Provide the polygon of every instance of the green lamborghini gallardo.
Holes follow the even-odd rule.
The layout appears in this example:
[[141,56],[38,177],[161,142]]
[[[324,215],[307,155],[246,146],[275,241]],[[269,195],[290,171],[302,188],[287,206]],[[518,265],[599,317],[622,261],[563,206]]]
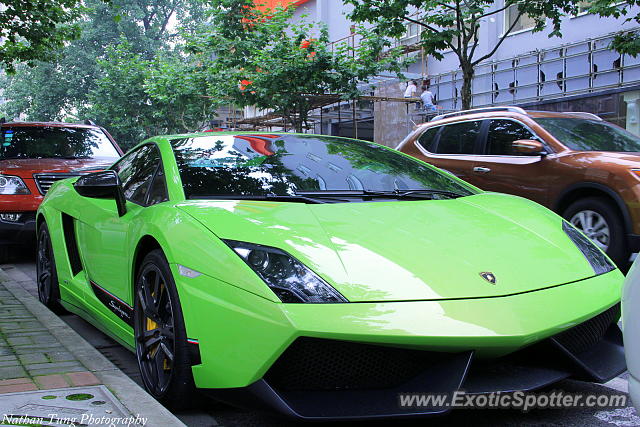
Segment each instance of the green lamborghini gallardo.
[[486,393],[536,389],[569,377],[604,383],[626,369],[617,321],[623,276],[600,249],[561,217],[533,202],[515,196],[483,192],[443,171],[391,149],[368,142],[335,137],[302,134],[204,133],[151,138],[134,148],[107,170],[58,182],[50,189],[37,215],[38,250],[37,264],[40,301],[54,310],[68,310],[83,317],[136,353],[144,385],[153,396],[172,408],[188,405],[197,390],[223,400],[263,408],[306,419],[374,418],[444,413],[449,406],[401,406],[399,392]]

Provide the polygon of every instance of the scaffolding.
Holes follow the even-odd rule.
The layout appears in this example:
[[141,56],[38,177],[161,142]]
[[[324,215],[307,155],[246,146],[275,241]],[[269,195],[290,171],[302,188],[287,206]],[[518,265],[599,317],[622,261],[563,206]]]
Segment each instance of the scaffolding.
[[[378,102],[395,102],[409,104],[420,103],[420,98],[390,97],[386,96],[364,95],[354,100],[343,100],[341,96],[336,94],[322,94],[318,95],[305,95],[313,106],[308,116],[308,120],[304,127],[304,131],[310,131],[321,134],[333,134],[324,127],[327,123],[340,126],[345,123],[351,124],[353,138],[358,138],[358,124],[364,120],[369,120],[373,118],[373,103]],[[269,110],[260,115],[239,119],[230,123],[230,127],[257,130],[267,130],[271,131],[275,128],[286,131],[291,128],[291,124],[286,122],[281,114]]]
[[[489,61],[478,65],[472,84],[473,107],[512,104],[525,104],[558,99],[568,96],[587,94],[611,89],[628,87],[640,83],[640,58],[618,53],[608,48],[615,34],[611,34],[543,50],[536,50],[507,59]],[[449,110],[459,109],[461,104],[462,71],[455,71],[429,76],[432,91],[438,100],[438,104]]]

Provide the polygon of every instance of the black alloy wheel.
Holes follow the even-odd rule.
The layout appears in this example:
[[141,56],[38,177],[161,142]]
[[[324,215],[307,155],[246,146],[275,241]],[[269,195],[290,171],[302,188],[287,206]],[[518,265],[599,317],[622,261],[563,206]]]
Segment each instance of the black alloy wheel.
[[38,295],[40,302],[56,313],[64,313],[65,311],[60,302],[60,295],[58,278],[50,235],[46,223],[42,223],[39,228],[37,244],[36,275],[37,281]]
[[186,335],[182,315],[174,282],[167,262],[161,251],[155,249],[146,256],[139,271],[136,283],[134,318],[134,331],[137,357],[142,379],[147,391],[164,404],[173,409],[184,409],[193,403],[193,390],[195,389],[186,344]]

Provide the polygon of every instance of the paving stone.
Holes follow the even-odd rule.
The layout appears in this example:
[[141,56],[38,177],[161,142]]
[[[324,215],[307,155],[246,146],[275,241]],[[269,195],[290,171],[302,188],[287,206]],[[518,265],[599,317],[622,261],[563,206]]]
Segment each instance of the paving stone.
[[53,362],[40,363],[24,364],[26,370],[30,371],[34,369],[48,368],[52,368],[56,367],[58,368],[62,368],[70,366],[79,366],[79,363],[76,361],[66,361],[62,362],[57,362],[53,363]]
[[44,353],[27,353],[29,354],[24,354],[19,356],[20,361],[25,365],[37,363],[49,363],[50,361],[46,354]]
[[46,344],[42,344],[38,343],[38,345],[24,346],[17,346],[13,348],[13,352],[17,354],[24,354],[36,352],[41,352],[52,351],[56,349],[61,349],[61,344],[57,343]]
[[0,356],[0,362],[15,361],[17,361],[18,360],[16,356],[12,354],[8,354],[10,355],[6,355]]
[[22,392],[29,391],[33,391],[37,390],[37,386],[32,382],[28,383],[22,384],[17,384],[4,386],[0,386],[0,394],[9,393]]
[[55,352],[46,352],[45,354],[49,359],[51,362],[55,362],[72,361],[77,359],[70,353],[65,351],[57,351]]
[[27,374],[22,366],[18,365],[6,367],[0,367],[0,379],[7,379],[18,378],[27,376]]
[[66,367],[62,368],[58,367],[45,368],[29,370],[29,373],[34,376],[63,373],[78,372],[86,371],[86,367],[79,365],[72,367]]
[[6,339],[13,337],[25,336],[36,337],[46,336],[50,336],[50,332],[42,330],[40,331],[28,331],[21,329],[17,329],[19,330],[8,331],[4,333]]
[[73,386],[84,386],[95,385],[100,384],[100,382],[93,373],[85,371],[86,372],[82,372],[70,373],[65,375],[70,381]]
[[12,379],[0,380],[0,386],[11,385],[16,384],[20,384],[32,382],[31,378],[26,377],[22,377],[24,378],[16,378]]
[[13,355],[13,352],[11,348],[7,347],[0,347],[0,358],[3,357],[11,355]]
[[7,342],[12,346],[31,345],[35,344],[34,343],[30,337],[16,337],[12,338],[7,338]]
[[53,374],[55,375],[38,376],[34,377],[34,381],[39,388],[43,389],[64,388],[69,386],[68,382],[66,381],[65,377],[59,374]]

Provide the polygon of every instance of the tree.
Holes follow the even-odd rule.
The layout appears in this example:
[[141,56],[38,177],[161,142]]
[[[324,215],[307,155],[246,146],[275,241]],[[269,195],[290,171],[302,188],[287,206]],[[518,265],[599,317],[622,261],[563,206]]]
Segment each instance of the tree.
[[[150,103],[151,97],[145,90],[146,79],[151,76],[149,67],[155,66],[159,56],[174,57],[175,29],[169,22],[197,22],[202,19],[201,2],[197,0],[111,0],[107,3],[100,0],[86,0],[82,16],[77,20],[82,35],[58,51],[51,62],[36,62],[33,67],[19,66],[15,75],[6,77],[4,96],[8,102],[0,106],[4,115],[14,118],[24,113],[28,120],[74,120],[91,118],[110,129],[121,145],[128,146],[150,135],[155,127],[149,125],[150,115],[169,117],[174,110],[164,102],[156,102],[157,111],[149,112],[149,116],[138,116],[138,121],[123,119],[120,112],[131,111],[138,103],[133,94],[141,95],[139,99]],[[140,72],[145,74],[128,76],[118,72],[108,60],[112,58],[130,72]],[[172,132],[184,129],[181,122],[177,128],[169,127],[167,121],[161,120],[157,130]],[[116,59],[125,54],[137,61],[133,64],[121,63]],[[124,88],[126,80],[143,85],[138,87]]]
[[63,46],[64,42],[77,38],[80,29],[73,22],[77,18],[80,4],[80,0],[40,0],[36,1],[20,0],[14,0],[10,2],[0,1],[0,66],[10,73],[15,72],[15,62],[24,62],[32,66],[36,60],[47,61],[52,57],[51,52]]
[[159,134],[192,132],[203,126],[215,113],[216,102],[201,95],[205,85],[203,73],[187,62],[177,53],[167,50],[160,51],[157,56],[151,59],[146,59],[143,54],[135,51],[129,42],[124,39],[118,45],[108,48],[106,58],[98,62],[101,74],[90,94],[89,99],[92,106],[91,112],[99,123],[106,123],[111,133],[121,145],[128,148],[138,142],[151,136]]
[[[640,13],[633,16],[628,16],[631,8],[640,5],[640,0],[632,0],[621,2],[618,0],[596,0],[592,2],[589,12],[597,14],[604,17],[612,17],[617,18],[626,17],[625,22],[633,21],[640,25]],[[640,52],[640,34],[637,30],[630,32],[622,32],[615,35],[610,48],[622,54],[627,54],[636,57]]]
[[[395,38],[401,37],[406,31],[405,24],[412,23],[421,26],[422,32],[420,44],[425,53],[439,60],[443,59],[442,51],[451,49],[458,58],[463,77],[461,96],[463,109],[471,108],[472,104],[471,84],[475,73],[475,66],[493,56],[508,36],[513,32],[518,19],[525,14],[532,18],[535,23],[534,32],[545,30],[547,18],[551,20],[552,28],[549,36],[560,36],[561,18],[567,14],[572,15],[578,12],[577,1],[557,0],[506,0],[497,7],[495,1],[485,0],[455,0],[447,1],[425,0],[344,0],[355,6],[349,17],[357,22],[367,22],[373,24],[373,31],[379,35]],[[479,52],[479,29],[482,21],[507,10],[511,6],[517,7],[517,14],[511,25],[491,48],[486,52]]]
[[400,71],[402,64],[398,59],[400,50],[389,50],[383,57],[382,52],[389,47],[390,42],[360,28],[360,35],[365,41],[353,52],[346,45],[332,46],[326,28],[302,19],[296,22],[292,20],[294,8],[259,9],[252,0],[212,0],[210,18],[200,31],[188,39],[187,49],[203,67],[208,76],[208,95],[218,99],[229,99],[239,106],[255,106],[262,109],[270,109],[283,116],[300,133],[308,120],[308,112],[314,108],[314,96],[325,94],[339,94],[344,99],[355,99],[359,96],[358,84],[365,82],[372,76],[384,70]]

